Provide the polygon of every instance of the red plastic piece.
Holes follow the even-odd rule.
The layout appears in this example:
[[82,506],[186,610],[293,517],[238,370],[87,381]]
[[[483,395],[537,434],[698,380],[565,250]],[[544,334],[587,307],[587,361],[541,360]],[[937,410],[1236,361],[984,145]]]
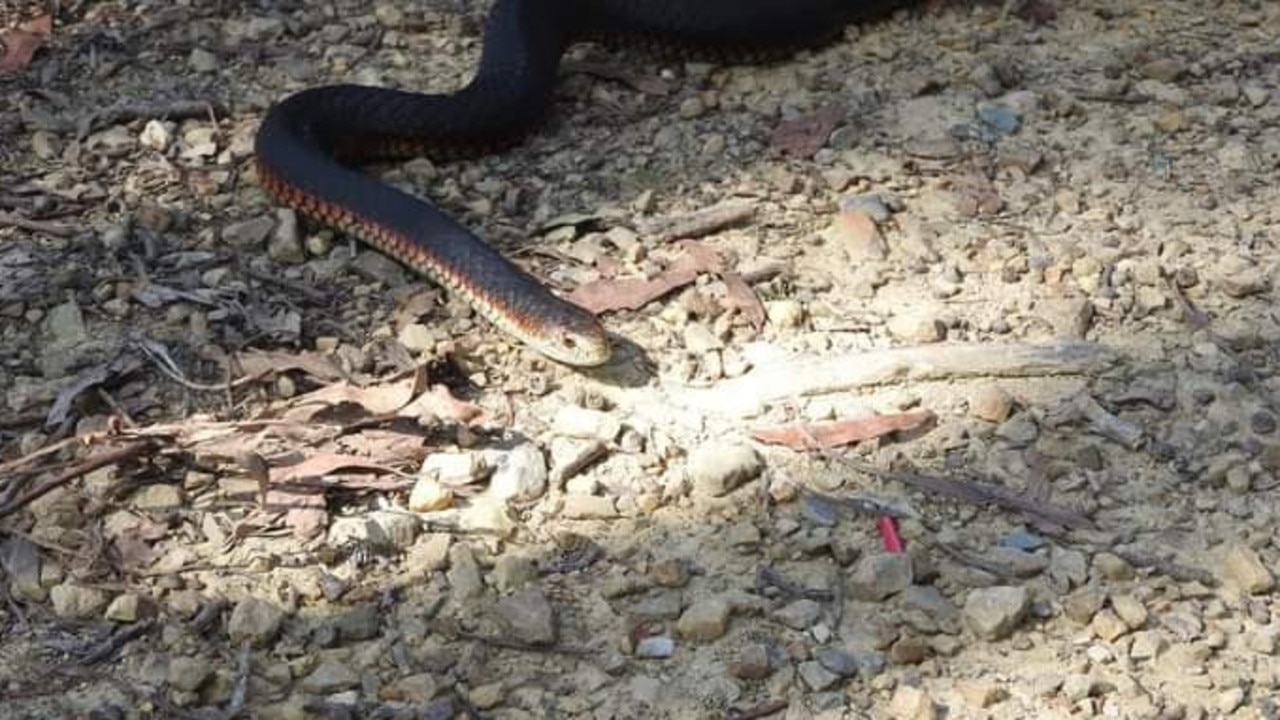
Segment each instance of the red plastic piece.
[[886,552],[893,553],[902,553],[905,549],[904,543],[898,531],[898,527],[896,519],[890,516],[880,516],[877,520],[877,527],[881,535],[883,546]]

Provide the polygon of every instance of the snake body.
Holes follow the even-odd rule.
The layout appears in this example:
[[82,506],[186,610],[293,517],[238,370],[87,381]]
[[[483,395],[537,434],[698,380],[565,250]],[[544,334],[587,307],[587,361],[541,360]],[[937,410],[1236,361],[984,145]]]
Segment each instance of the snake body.
[[496,0],[487,18],[479,67],[470,83],[450,94],[430,94],[355,85],[333,85],[303,90],[272,106],[254,139],[258,180],[277,200],[317,220],[351,234],[427,276],[463,298],[494,325],[554,360],[575,366],[601,365],[611,357],[610,344],[602,325],[592,313],[561,298],[435,206],[367,176],[351,166],[362,161],[429,155],[469,154],[513,144],[538,124],[551,103],[561,57],[569,44],[580,39],[619,38],[727,59],[784,53],[831,38],[849,23],[883,15],[906,0]]

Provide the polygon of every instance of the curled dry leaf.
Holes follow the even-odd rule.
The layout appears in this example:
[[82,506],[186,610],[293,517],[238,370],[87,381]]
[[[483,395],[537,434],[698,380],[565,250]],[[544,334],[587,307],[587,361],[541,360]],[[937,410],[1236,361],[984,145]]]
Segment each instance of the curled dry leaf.
[[443,420],[464,423],[470,423],[482,417],[484,413],[480,406],[455,398],[448,388],[440,383],[433,386],[396,412],[400,417],[421,418],[433,417]]
[[395,381],[366,387],[358,387],[346,381],[338,382],[315,391],[299,396],[295,401],[292,408],[285,413],[285,420],[304,421],[341,404],[355,404],[374,415],[386,415],[402,409],[413,399],[418,383],[416,374]]
[[571,301],[596,314],[618,309],[635,310],[674,291],[691,283],[703,272],[719,272],[724,265],[720,256],[712,249],[689,240],[680,245],[686,253],[679,257],[659,275],[652,279],[627,278],[598,280],[578,287],[569,297]]
[[767,314],[764,306],[755,292],[742,276],[737,273],[725,273],[721,276],[726,288],[725,306],[730,309],[735,309],[742,313],[756,330],[760,330],[764,325],[767,318]]
[[244,376],[254,378],[266,377],[274,373],[291,370],[297,370],[323,381],[334,381],[342,379],[342,373],[329,357],[317,352],[289,353],[285,352],[250,350],[239,355],[237,359]]
[[755,430],[752,438],[765,443],[783,445],[796,450],[810,450],[844,445],[876,438],[897,431],[916,428],[931,420],[934,416],[930,411],[915,411],[864,418],[817,423],[802,423]]
[[47,42],[52,35],[53,27],[52,16],[46,14],[28,21],[15,28],[0,32],[0,42],[3,46],[3,51],[0,55],[0,73],[16,73],[25,69],[30,63],[36,51]]

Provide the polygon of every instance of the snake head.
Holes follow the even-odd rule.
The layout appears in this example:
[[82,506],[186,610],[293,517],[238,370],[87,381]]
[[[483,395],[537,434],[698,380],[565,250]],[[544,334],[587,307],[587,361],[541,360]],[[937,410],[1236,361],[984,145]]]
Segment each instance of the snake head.
[[611,358],[612,350],[603,327],[595,317],[584,313],[585,317],[575,317],[573,321],[560,323],[543,336],[543,341],[538,348],[542,353],[555,360],[570,365],[582,367],[593,367],[605,364]]

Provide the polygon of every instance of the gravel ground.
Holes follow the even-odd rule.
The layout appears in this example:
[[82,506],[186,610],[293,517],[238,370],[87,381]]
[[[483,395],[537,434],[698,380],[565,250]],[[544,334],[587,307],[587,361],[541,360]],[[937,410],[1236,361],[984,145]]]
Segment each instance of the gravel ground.
[[[484,2],[249,3],[116,1],[65,3],[32,63],[0,83],[0,717],[809,718],[1280,718],[1277,374],[1273,217],[1280,185],[1280,4],[1254,1],[929,3],[777,65],[723,68],[583,44],[570,53],[553,116],[525,144],[505,154],[452,165],[423,159],[371,169],[386,181],[429,196],[554,286],[618,304],[603,319],[623,339],[615,363],[590,373],[555,366],[516,346],[436,288],[364,246],[274,207],[252,177],[252,134],[270,102],[301,88],[338,80],[442,91],[464,83],[478,57]],[[38,4],[0,3],[5,27],[39,16]]]

